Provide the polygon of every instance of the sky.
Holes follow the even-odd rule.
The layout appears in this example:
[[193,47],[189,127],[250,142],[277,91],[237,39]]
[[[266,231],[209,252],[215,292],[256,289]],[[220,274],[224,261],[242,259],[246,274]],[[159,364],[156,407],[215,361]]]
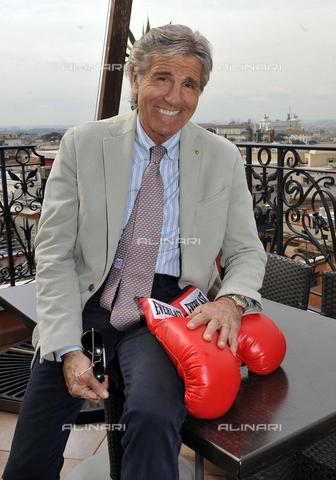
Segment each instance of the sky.
[[[171,22],[185,24],[205,35],[212,45],[214,67],[209,83],[200,98],[199,104],[193,119],[198,122],[222,122],[234,120],[261,119],[265,113],[273,119],[285,119],[289,108],[303,120],[336,119],[336,113],[336,3],[332,0],[267,0],[168,0],[133,0],[131,28],[137,39],[148,15],[153,27]],[[0,126],[73,125],[94,119],[108,5],[108,0],[0,0]],[[130,92],[127,79],[124,79],[120,112],[128,112]]]

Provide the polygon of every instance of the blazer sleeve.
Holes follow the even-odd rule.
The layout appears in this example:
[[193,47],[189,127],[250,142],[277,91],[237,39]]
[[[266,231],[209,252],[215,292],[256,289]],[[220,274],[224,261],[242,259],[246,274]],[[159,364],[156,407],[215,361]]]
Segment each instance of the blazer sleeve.
[[40,355],[41,359],[51,352],[73,345],[81,344],[82,324],[82,315],[79,282],[75,267],[74,249],[77,235],[78,213],[79,204],[77,188],[76,161],[76,155],[74,141],[74,129],[70,129],[65,134],[61,142],[59,150],[54,162],[46,185],[44,199],[38,231],[35,239],[36,255],[37,321],[40,340]]
[[252,299],[261,304],[261,297],[258,291],[261,288],[265,270],[266,256],[263,246],[259,238],[253,211],[252,198],[247,185],[244,164],[240,154],[239,150],[235,147],[236,157],[233,169],[233,178],[229,200],[227,222],[222,247],[221,265],[224,269],[224,277],[220,288],[216,295],[216,299],[223,295],[233,293],[243,295]]

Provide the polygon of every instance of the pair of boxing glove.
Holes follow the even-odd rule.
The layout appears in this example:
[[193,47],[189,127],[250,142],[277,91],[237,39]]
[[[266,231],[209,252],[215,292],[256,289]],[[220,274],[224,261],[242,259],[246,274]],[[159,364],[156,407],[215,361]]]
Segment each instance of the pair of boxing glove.
[[195,417],[211,419],[224,415],[232,405],[239,391],[241,378],[240,367],[244,363],[251,372],[262,375],[271,373],[279,367],[285,355],[286,349],[286,342],[283,334],[270,318],[260,313],[247,314],[242,317],[238,338],[238,347],[236,356],[233,355],[228,345],[222,349],[217,346],[219,331],[215,334],[210,342],[203,339],[204,325],[192,330],[187,327],[190,313],[199,305],[208,302],[207,298],[198,288],[189,287],[177,298],[170,305],[152,298],[140,298],[139,302],[142,307],[149,329],[156,337],[176,367],[179,375],[183,379],[185,386],[185,404],[189,413]]

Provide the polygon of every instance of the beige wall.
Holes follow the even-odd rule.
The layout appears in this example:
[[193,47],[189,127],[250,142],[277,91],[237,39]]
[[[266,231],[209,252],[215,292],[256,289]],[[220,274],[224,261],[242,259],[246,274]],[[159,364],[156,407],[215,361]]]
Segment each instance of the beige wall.
[[328,161],[333,159],[336,164],[336,152],[320,151],[311,150],[311,151],[306,153],[305,156],[307,162],[309,167],[322,167],[329,166],[327,165],[331,162]]

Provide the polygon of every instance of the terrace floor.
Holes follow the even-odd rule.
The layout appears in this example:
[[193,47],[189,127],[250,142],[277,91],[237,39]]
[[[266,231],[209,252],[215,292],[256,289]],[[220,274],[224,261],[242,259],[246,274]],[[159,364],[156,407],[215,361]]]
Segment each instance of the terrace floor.
[[[76,465],[89,456],[106,451],[107,447],[106,432],[102,431],[92,430],[71,431],[69,439],[64,454],[65,459],[63,468],[61,474],[61,480],[64,480],[66,476]],[[17,414],[9,413],[0,411],[0,477],[2,474],[7,461],[17,419]],[[205,480],[224,480],[225,478],[221,470],[208,462],[205,462]],[[193,464],[194,462],[194,452],[184,445],[182,445],[181,455]]]

